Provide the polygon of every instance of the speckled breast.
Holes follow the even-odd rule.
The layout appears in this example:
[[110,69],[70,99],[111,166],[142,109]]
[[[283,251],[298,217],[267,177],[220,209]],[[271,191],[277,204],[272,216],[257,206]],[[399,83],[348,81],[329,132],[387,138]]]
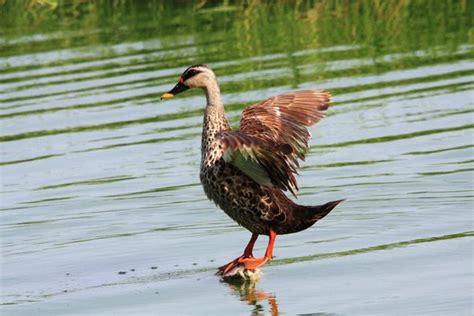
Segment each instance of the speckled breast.
[[214,164],[201,166],[200,178],[205,192],[209,199],[211,199],[233,219],[238,223],[253,233],[264,234],[268,234],[269,229],[268,224],[268,217],[270,209],[275,206],[267,189],[263,188],[239,170],[231,165],[224,162],[223,159],[219,159]]

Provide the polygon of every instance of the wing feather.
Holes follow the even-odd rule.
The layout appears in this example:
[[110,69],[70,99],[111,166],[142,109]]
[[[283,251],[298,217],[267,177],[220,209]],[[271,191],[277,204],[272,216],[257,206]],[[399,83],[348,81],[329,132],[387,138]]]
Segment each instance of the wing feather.
[[273,146],[254,137],[242,133],[238,131],[226,131],[218,133],[217,137],[221,144],[223,151],[223,159],[227,162],[235,166],[250,177],[259,184],[269,187],[276,186],[290,191],[294,194],[297,189],[296,176],[296,167],[288,157],[286,153],[288,148],[284,146]]
[[285,190],[289,190],[294,194],[298,189],[296,178],[296,169],[299,165],[298,159],[304,160],[308,149],[308,142],[311,136],[307,128],[323,118],[331,100],[331,93],[321,90],[303,90],[272,97],[249,107],[242,112],[240,123],[240,130],[221,132],[218,136],[222,142],[226,161],[233,164],[249,176],[259,183],[268,186],[273,185]]

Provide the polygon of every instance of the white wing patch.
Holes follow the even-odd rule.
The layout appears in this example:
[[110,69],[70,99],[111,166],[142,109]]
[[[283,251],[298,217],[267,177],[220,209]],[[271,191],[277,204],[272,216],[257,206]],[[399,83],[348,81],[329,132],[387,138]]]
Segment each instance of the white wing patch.
[[281,116],[281,112],[278,107],[275,107],[276,116],[279,117]]

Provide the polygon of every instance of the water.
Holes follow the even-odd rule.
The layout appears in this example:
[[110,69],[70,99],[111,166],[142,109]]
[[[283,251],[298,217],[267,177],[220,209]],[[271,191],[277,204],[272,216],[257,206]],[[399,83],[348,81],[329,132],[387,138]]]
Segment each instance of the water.
[[[474,70],[472,1],[352,2],[348,7],[332,1],[287,3],[276,6],[217,4],[148,4],[117,1],[114,5],[73,2],[55,7],[55,1],[31,1],[30,5],[8,1],[0,5],[1,199],[1,310],[4,315],[94,314],[227,315],[299,315],[387,314],[472,315],[473,104]],[[274,261],[263,269],[263,278],[256,284],[222,284],[213,274],[218,266],[239,255],[250,236],[206,199],[199,183],[200,134],[205,97],[198,91],[189,91],[172,100],[160,103],[159,96],[171,88],[187,65],[204,62],[212,66],[218,75],[229,118],[236,127],[241,110],[254,102],[287,91],[317,87],[332,91],[335,100],[327,118],[312,128],[311,150],[300,171],[300,204],[316,204],[347,197],[347,201],[309,231],[277,238]],[[264,253],[266,237],[257,242],[256,253]]]

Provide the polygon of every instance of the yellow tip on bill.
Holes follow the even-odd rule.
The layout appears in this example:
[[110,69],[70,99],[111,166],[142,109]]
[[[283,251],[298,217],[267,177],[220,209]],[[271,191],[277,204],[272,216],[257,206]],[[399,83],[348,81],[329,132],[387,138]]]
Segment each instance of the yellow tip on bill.
[[174,95],[170,93],[165,93],[159,98],[162,99],[169,99],[174,97]]

